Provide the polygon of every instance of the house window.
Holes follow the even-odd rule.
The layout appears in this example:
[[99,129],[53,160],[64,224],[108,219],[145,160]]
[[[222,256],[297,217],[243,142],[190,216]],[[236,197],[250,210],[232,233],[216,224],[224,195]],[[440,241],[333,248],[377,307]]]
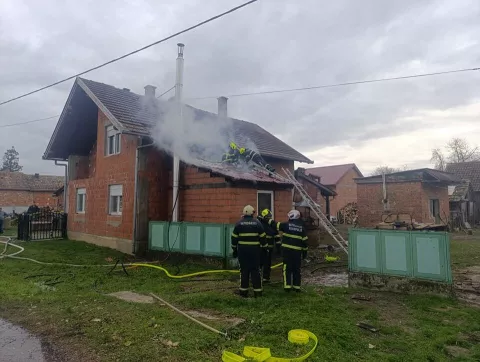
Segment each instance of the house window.
[[122,204],[123,190],[123,186],[121,185],[110,185],[109,188],[109,214],[114,215],[121,215],[122,213]]
[[440,221],[440,211],[439,200],[437,199],[430,199],[429,206],[430,210],[430,214],[432,218],[434,218],[436,223],[439,223]]
[[120,140],[121,140],[119,131],[111,125],[106,128],[106,156],[118,154],[120,153]]
[[85,213],[86,199],[86,189],[84,188],[78,188],[76,191],[76,213]]
[[273,191],[257,191],[257,214],[260,214],[263,209],[269,209],[272,213],[272,218],[274,215],[274,202]]

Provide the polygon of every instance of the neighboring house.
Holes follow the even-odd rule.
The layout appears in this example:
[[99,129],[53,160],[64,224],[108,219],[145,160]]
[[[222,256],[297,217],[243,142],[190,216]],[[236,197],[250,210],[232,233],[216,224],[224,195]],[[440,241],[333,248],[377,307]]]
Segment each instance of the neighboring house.
[[336,195],[330,203],[330,215],[336,216],[340,209],[341,209],[348,204],[357,201],[357,185],[353,179],[364,177],[355,164],[349,164],[309,168],[305,170],[306,174],[320,177],[319,182],[327,187],[336,193]]
[[469,223],[470,226],[475,224],[475,217],[474,213],[475,207],[473,188],[469,180],[463,180],[459,185],[449,186],[448,191],[449,195],[450,213],[452,223],[454,227],[466,227],[465,223]]
[[356,179],[357,187],[357,198],[359,225],[363,227],[370,227],[382,222],[382,216],[389,214],[409,214],[416,223],[434,223],[439,224],[447,222],[449,217],[449,201],[448,186],[458,184],[459,180],[452,174],[431,169],[426,168],[414,170],[404,171],[385,175],[385,190],[382,175]]
[[[171,221],[173,205],[173,165],[172,156],[154,146],[150,134],[154,125],[163,119],[164,109],[170,104],[155,97],[155,86],[145,86],[145,95],[139,95],[127,90],[77,77],[43,158],[49,160],[68,160],[68,232],[70,238],[112,247],[128,253],[138,253],[144,251],[149,235],[149,221]],[[292,185],[260,172],[245,172],[217,163],[210,163],[196,160],[194,166],[182,162],[180,166],[179,196],[175,203],[179,210],[179,221],[214,223],[234,223],[240,218],[243,206],[250,203],[259,210],[270,207],[276,219],[283,220],[292,206]],[[228,118],[226,97],[219,97],[219,115],[187,106],[198,122],[206,121],[218,122],[219,127],[228,120],[232,124],[234,140],[240,143],[246,138],[252,141],[266,161],[280,171],[282,167],[294,171],[294,161],[308,163],[313,162],[256,124]],[[225,149],[228,145],[229,138],[225,138]]]
[[[304,168],[298,168],[295,172],[295,177],[299,182],[313,201],[320,205],[323,213],[328,217],[330,214],[330,206],[331,200],[336,194],[336,193],[319,182],[319,177],[312,175],[307,175]],[[299,192],[295,189],[294,192],[294,201],[296,209],[300,211],[307,224],[311,228],[318,228],[319,224],[318,219],[303,198]]]
[[8,214],[14,212],[21,213],[27,210],[29,206],[35,202],[39,207],[48,206],[54,207],[57,203],[57,198],[52,195],[64,182],[64,177],[59,176],[39,175],[38,173],[31,175],[20,172],[0,171],[0,207]]
[[470,181],[473,193],[473,198],[469,201],[473,201],[474,205],[473,217],[472,226],[480,222],[480,161],[470,161],[472,162],[455,163],[451,163],[446,165],[446,171],[455,174],[459,179]]

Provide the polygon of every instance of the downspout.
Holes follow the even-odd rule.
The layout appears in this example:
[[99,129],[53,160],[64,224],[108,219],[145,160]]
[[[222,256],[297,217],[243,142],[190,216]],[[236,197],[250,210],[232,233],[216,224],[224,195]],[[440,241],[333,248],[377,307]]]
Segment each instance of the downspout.
[[54,161],[56,166],[61,166],[65,167],[64,186],[64,198],[63,202],[64,212],[67,213],[68,213],[68,161],[65,165],[65,163],[58,163],[58,160],[56,160]]
[[[154,143],[153,142],[149,144],[137,146],[136,151],[135,165],[135,169],[134,174],[135,174],[134,185],[134,192],[133,219],[133,224],[132,247],[132,254],[136,254],[137,252],[137,241],[136,237],[137,227],[137,202],[138,174],[139,152],[140,149],[148,147],[153,145]],[[141,140],[141,137],[139,137],[139,140]]]

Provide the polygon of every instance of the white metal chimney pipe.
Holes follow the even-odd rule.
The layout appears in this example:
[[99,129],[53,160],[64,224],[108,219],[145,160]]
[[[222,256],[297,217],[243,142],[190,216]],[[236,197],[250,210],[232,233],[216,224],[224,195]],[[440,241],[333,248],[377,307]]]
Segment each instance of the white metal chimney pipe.
[[[183,77],[184,61],[183,54],[184,44],[178,42],[178,54],[176,62],[176,73],[175,96],[175,100],[179,119],[179,123],[182,124],[182,101],[183,81]],[[180,161],[178,155],[174,153],[173,164],[173,178],[172,182],[173,190],[172,194],[173,198],[172,209],[172,221],[177,223],[178,219],[178,210],[179,188],[179,183]]]
[[218,116],[223,118],[227,118],[228,116],[228,111],[227,104],[228,98],[223,96],[222,96],[218,98]]

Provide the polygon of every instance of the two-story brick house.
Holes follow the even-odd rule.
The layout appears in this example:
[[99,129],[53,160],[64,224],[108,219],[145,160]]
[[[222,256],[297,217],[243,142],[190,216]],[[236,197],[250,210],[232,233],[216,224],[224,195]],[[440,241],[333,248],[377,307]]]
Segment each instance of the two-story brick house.
[[352,164],[347,164],[309,168],[305,170],[307,175],[313,175],[319,177],[319,182],[327,187],[336,193],[336,196],[330,201],[330,215],[336,216],[339,210],[343,208],[346,204],[357,202],[357,185],[354,179],[363,177],[363,175],[355,164],[351,163]]
[[[145,95],[139,95],[127,90],[77,77],[44,155],[43,159],[68,161],[68,180],[67,197],[69,201],[68,233],[70,238],[112,247],[128,253],[137,253],[144,250],[148,239],[148,221],[170,221],[174,204],[172,185],[173,160],[170,154],[155,147],[150,132],[161,117],[166,103],[155,98],[155,87],[145,86]],[[292,185],[262,172],[246,172],[220,164],[197,160],[194,165],[181,162],[179,192],[176,201],[179,212],[179,221],[214,223],[233,223],[238,220],[244,205],[251,204],[258,209],[271,208],[276,219],[282,219],[292,207]],[[256,124],[236,119],[230,119],[236,141],[246,137],[254,143],[265,160],[281,172],[282,166],[293,172],[294,161],[308,163],[313,162]],[[225,121],[226,114],[218,115],[190,107],[196,121]],[[219,101],[219,109],[226,110],[226,99],[222,97]]]

